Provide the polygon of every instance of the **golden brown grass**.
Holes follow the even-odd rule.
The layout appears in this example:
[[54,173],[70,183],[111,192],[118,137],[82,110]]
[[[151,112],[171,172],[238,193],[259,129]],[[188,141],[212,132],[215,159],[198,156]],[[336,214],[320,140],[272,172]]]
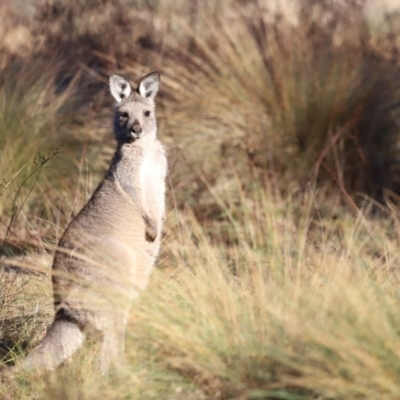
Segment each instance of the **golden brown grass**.
[[[162,84],[158,107],[160,139],[168,146],[170,163],[167,235],[149,287],[133,306],[127,334],[127,363],[118,374],[107,379],[96,375],[96,343],[89,343],[71,362],[53,375],[38,378],[34,372],[20,375],[0,387],[0,396],[5,398],[82,399],[113,398],[168,399],[398,399],[400,394],[399,331],[399,222],[398,209],[399,121],[398,38],[395,13],[385,20],[381,30],[369,25],[358,2],[300,1],[300,13],[272,13],[264,1],[184,2],[120,2],[75,0],[70,2],[45,2],[36,17],[20,17],[3,27],[11,36],[14,28],[29,36],[22,47],[7,48],[6,38],[0,45],[2,56],[0,87],[0,178],[7,180],[0,204],[3,237],[11,216],[15,191],[34,168],[32,161],[38,151],[47,155],[60,140],[65,151],[52,160],[52,167],[22,186],[21,198],[26,200],[9,238],[7,257],[1,257],[0,343],[14,348],[13,358],[36,344],[51,316],[50,275],[15,275],[9,267],[21,266],[25,271],[49,273],[53,248],[64,227],[92,193],[114,148],[111,133],[112,102],[106,91],[107,75],[115,70],[133,79],[153,69],[161,70]],[[12,13],[12,7],[1,11],[4,15]]]
[[[399,294],[397,217],[393,214],[390,221],[355,219],[345,213],[333,223],[312,220],[320,196],[310,193],[305,197],[302,214],[295,210],[293,201],[281,200],[263,189],[250,195],[238,189],[242,201],[238,204],[216,199],[229,219],[213,228],[212,241],[189,208],[183,212],[173,212],[168,217],[169,231],[158,269],[153,272],[150,286],[134,305],[127,333],[127,363],[119,376],[107,380],[96,378],[96,346],[88,345],[74,360],[71,365],[59,371],[53,380],[36,380],[33,375],[20,377],[5,389],[16,397],[25,396],[80,398],[95,398],[101,393],[107,393],[107,398],[126,396],[145,398],[246,398],[396,399],[399,394],[398,375],[399,337],[398,298]],[[50,302],[50,295],[41,295],[41,302]],[[67,386],[66,381],[74,382],[73,387]]]

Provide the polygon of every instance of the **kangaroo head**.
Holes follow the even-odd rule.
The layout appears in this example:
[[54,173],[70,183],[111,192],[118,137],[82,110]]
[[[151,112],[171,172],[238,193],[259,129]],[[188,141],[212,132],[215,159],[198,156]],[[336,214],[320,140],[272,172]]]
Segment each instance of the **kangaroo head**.
[[136,90],[133,90],[129,82],[122,76],[114,74],[110,77],[110,91],[116,101],[116,107],[114,123],[114,131],[117,141],[122,143],[127,142],[132,142],[146,135],[156,135],[156,129],[155,106],[154,99],[159,87],[160,76],[158,72],[154,72],[142,78]]

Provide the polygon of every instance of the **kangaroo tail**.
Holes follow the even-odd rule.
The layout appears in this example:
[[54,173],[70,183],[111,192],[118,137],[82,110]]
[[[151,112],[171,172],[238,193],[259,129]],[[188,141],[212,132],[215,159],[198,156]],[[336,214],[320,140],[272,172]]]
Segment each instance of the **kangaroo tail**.
[[84,342],[85,336],[77,324],[73,321],[66,319],[55,319],[51,327],[39,345],[28,354],[28,356],[17,365],[18,368],[29,369],[34,369],[39,371],[44,370],[53,370],[64,362],[69,360],[71,356],[75,353]]

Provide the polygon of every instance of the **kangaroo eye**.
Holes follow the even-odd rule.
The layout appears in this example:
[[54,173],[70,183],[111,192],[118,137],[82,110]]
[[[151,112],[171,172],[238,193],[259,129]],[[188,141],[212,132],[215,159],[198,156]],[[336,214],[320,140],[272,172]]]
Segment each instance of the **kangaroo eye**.
[[145,111],[144,114],[144,116],[149,117],[151,113],[150,111]]
[[123,119],[127,119],[129,116],[127,112],[122,112],[120,115],[121,118]]

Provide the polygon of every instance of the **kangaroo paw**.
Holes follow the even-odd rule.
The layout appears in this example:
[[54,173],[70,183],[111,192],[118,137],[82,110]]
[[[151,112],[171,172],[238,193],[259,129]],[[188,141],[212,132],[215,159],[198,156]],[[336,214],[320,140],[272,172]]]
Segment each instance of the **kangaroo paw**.
[[145,231],[145,236],[146,240],[150,242],[154,242],[157,237],[157,225],[153,218],[149,217],[150,216],[145,216],[144,218],[146,226]]

